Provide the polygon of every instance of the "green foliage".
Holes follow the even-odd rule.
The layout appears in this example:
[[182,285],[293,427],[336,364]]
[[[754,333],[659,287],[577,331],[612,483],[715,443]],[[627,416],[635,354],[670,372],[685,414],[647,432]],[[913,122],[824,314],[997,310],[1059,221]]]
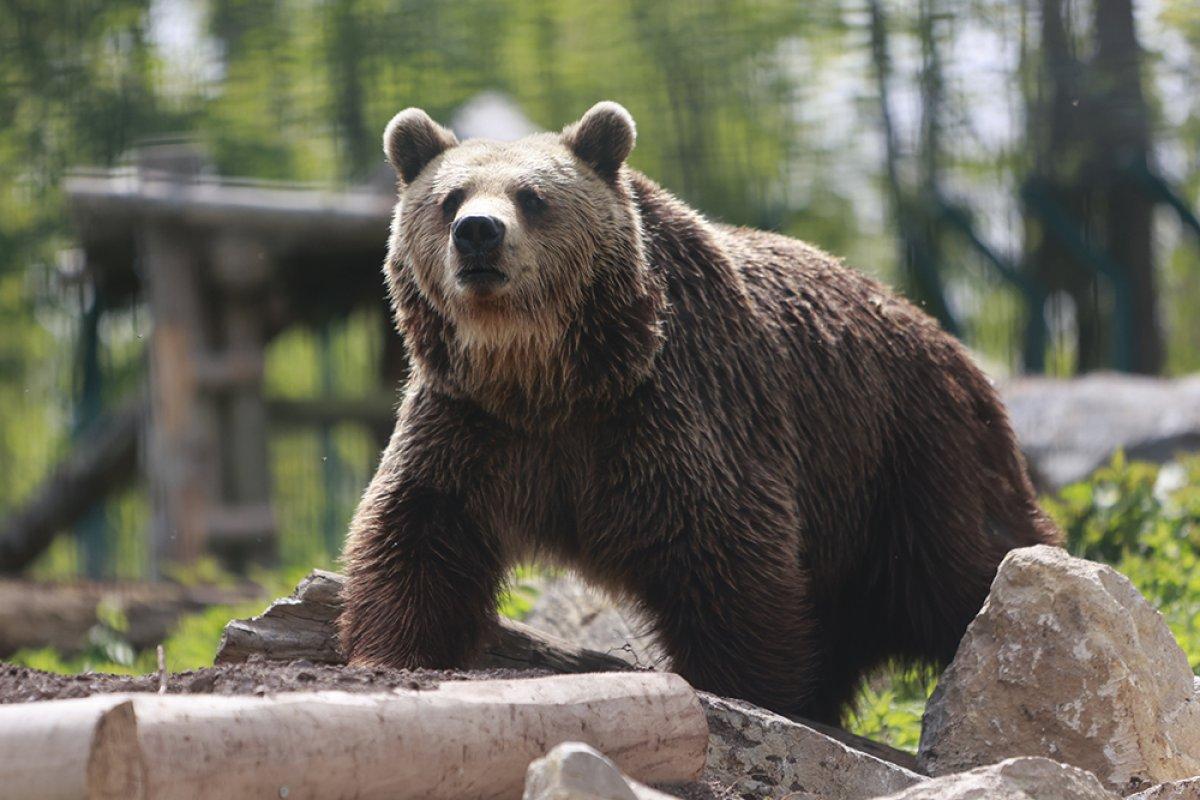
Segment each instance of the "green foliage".
[[922,715],[928,698],[937,682],[925,670],[893,667],[878,676],[864,687],[858,699],[848,727],[853,732],[900,749],[915,752],[919,743]]
[[1108,563],[1127,576],[1147,599],[1159,609],[1189,658],[1193,669],[1200,671],[1200,457],[1193,457],[1161,467],[1145,463],[1129,462],[1119,453],[1109,465],[1097,471],[1090,480],[1064,488],[1057,497],[1045,500],[1045,507],[1066,534],[1068,547],[1074,555]]
[[525,565],[515,569],[499,601],[499,613],[507,618],[519,620],[523,619],[530,610],[538,595],[538,591],[533,584],[541,573],[538,568]]

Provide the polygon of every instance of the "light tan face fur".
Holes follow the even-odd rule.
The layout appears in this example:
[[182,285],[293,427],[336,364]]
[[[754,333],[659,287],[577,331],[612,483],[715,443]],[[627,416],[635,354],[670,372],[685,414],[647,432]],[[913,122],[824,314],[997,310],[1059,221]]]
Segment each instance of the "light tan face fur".
[[[531,345],[537,351],[562,336],[572,312],[578,307],[583,289],[593,280],[597,252],[615,232],[637,224],[615,191],[565,147],[557,134],[541,134],[508,144],[474,139],[450,148],[432,160],[403,192],[395,234],[422,294],[455,325],[460,346],[500,348],[515,344]],[[497,287],[481,287],[461,280],[459,273],[465,262],[451,241],[454,221],[473,215],[490,215],[504,222],[505,237],[491,265],[504,274],[506,280]]]

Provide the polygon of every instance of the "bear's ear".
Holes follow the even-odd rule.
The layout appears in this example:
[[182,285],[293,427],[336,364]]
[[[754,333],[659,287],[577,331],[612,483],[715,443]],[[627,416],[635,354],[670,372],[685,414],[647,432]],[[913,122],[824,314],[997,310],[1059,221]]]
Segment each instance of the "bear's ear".
[[601,101],[589,109],[579,121],[565,128],[561,134],[565,145],[607,181],[615,178],[620,167],[633,149],[636,139],[636,128],[633,118],[625,108],[615,102]]
[[411,183],[431,160],[448,149],[458,145],[458,140],[452,132],[437,123],[424,111],[418,108],[406,108],[394,116],[385,129],[383,140],[384,150],[388,160],[404,183]]

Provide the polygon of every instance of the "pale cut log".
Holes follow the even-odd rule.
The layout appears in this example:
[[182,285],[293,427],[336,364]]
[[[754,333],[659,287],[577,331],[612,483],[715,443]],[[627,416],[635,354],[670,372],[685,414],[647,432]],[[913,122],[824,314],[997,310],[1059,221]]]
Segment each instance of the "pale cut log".
[[433,690],[364,694],[336,692],[290,693],[266,697],[138,694],[0,706],[0,797],[48,797],[57,800],[183,800],[279,797],[302,799],[520,798],[528,763],[563,741],[582,741],[605,752],[624,773],[646,783],[678,783],[696,779],[705,765],[708,726],[695,692],[677,675],[644,672],[562,676],[517,680],[446,683]]
[[87,764],[95,744],[97,727],[107,712],[127,702],[128,695],[112,694],[72,700],[0,705],[0,800],[25,800],[30,797],[45,800],[77,800],[88,797]]
[[[275,601],[262,615],[244,620],[233,620],[224,628],[215,663],[238,663],[254,655],[279,662],[303,659],[318,663],[345,663],[338,646],[335,623],[341,608],[341,594],[344,576],[316,569],[301,582],[291,596]],[[561,673],[579,673],[632,669],[632,664],[621,657],[579,647],[565,640],[542,633],[518,622],[501,618],[496,633],[485,645],[471,668],[541,669]]]

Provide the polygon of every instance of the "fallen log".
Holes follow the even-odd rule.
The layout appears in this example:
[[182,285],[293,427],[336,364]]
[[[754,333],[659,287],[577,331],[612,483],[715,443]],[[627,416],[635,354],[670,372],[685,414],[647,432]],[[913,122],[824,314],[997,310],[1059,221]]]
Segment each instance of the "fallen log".
[[[341,575],[317,569],[301,582],[291,596],[277,600],[261,615],[245,620],[233,620],[225,628],[215,659],[216,663],[238,663],[255,656],[278,661],[304,659],[317,663],[345,663],[338,646],[335,624],[341,606],[340,594],[345,579]],[[579,673],[632,669],[632,664],[621,657],[579,647],[565,640],[543,634],[516,621],[501,618],[495,636],[486,644],[475,662],[469,666],[476,669],[495,668],[540,669],[562,673]]]
[[[291,596],[275,601],[262,615],[246,620],[233,620],[225,628],[216,658],[217,663],[242,662],[253,656],[282,661],[304,659],[315,662],[339,664],[345,661],[338,649],[335,623],[341,607],[342,575],[316,569],[301,582]],[[617,655],[587,649],[511,620],[501,619],[496,636],[485,647],[472,668],[502,667],[524,669],[542,669],[563,673],[592,672],[633,669],[633,663]],[[914,772],[921,773],[914,755],[835,727],[796,717],[796,721],[855,749]]]
[[249,583],[231,586],[187,586],[162,582],[116,582],[78,581],[67,583],[50,583],[21,579],[0,579],[0,658],[23,648],[49,647],[66,654],[80,652],[88,646],[88,633],[98,622],[98,610],[101,604],[120,611],[128,624],[121,634],[137,651],[162,642],[182,615],[199,611],[214,605],[245,603],[262,597],[261,589]]
[[645,672],[563,676],[518,680],[446,683],[432,690],[368,694],[333,692],[291,693],[266,697],[134,694],[0,706],[0,796],[101,800],[174,800],[203,797],[374,798],[519,798],[528,764],[562,741],[583,741],[605,752],[623,772],[644,783],[673,783],[694,780],[704,767],[709,732],[695,692],[677,675]]

